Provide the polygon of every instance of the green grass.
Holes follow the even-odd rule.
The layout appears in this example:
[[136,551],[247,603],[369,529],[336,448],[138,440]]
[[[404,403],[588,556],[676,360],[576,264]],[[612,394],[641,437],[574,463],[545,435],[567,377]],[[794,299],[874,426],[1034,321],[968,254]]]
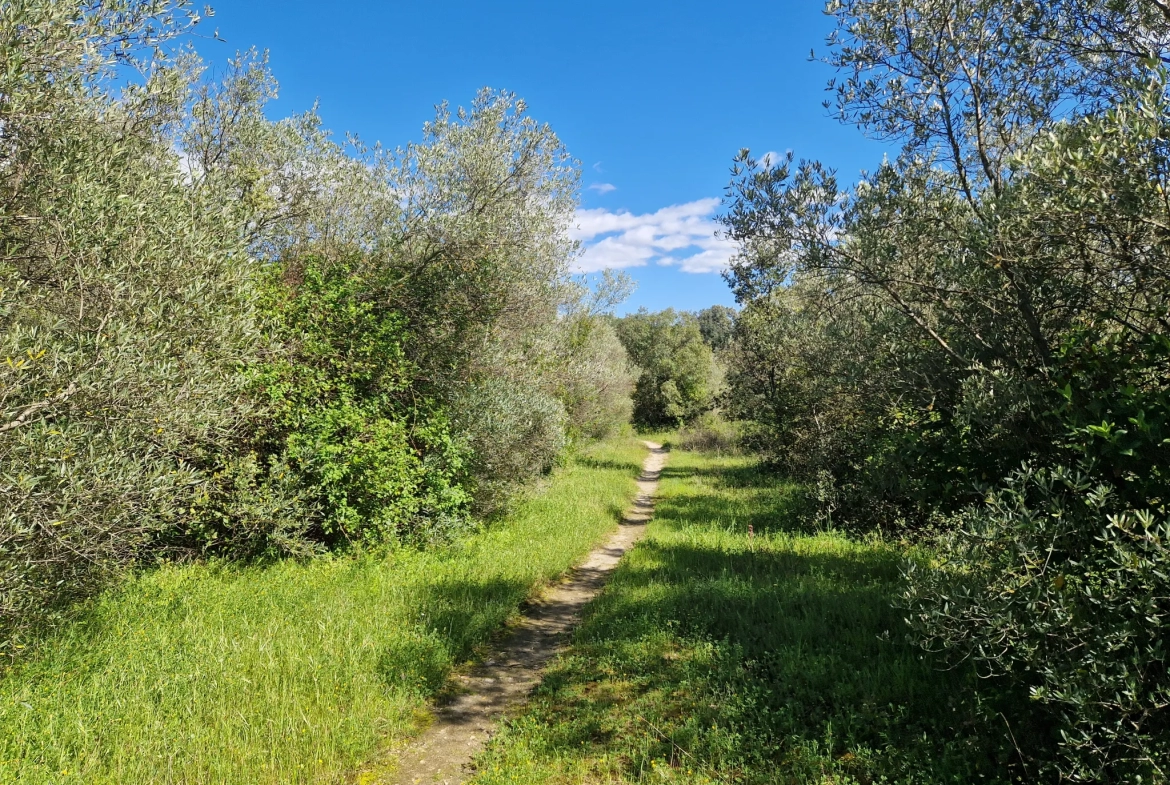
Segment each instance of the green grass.
[[340,557],[247,568],[231,565],[172,566],[149,571],[101,597],[44,646],[40,654],[0,680],[0,783],[43,783],[202,783],[229,784],[345,782],[376,750],[416,730],[425,719],[425,702],[440,690],[451,667],[470,657],[537,587],[581,558],[604,533],[614,528],[630,498],[645,449],[630,437],[594,448],[555,475],[548,487],[489,529],[448,548],[424,552],[404,548],[381,556]]
[[477,761],[476,785],[639,782],[718,783],[964,783],[997,781],[1002,776],[1002,744],[992,751],[982,739],[1004,736],[1003,729],[980,728],[967,698],[969,673],[939,671],[906,641],[897,603],[906,548],[897,544],[794,529],[800,489],[759,471],[750,459],[696,455],[675,450],[664,473],[657,511],[646,538],[627,556],[575,635],[573,645],[551,668],[529,706],[511,720]]

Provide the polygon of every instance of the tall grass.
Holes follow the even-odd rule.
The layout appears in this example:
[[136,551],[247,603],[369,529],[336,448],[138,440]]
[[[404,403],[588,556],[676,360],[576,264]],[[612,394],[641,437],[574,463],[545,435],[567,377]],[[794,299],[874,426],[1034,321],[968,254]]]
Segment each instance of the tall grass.
[[410,550],[242,568],[231,564],[169,566],[147,571],[98,599],[29,661],[0,679],[0,783],[175,783],[191,784],[340,783],[377,748],[414,731],[425,718],[425,701],[442,688],[449,669],[473,654],[539,584],[565,570],[616,524],[631,497],[644,448],[629,437],[592,448],[556,474],[548,486],[500,522],[450,547],[431,551]]
[[553,665],[528,708],[514,718],[479,759],[476,785],[575,783],[736,783],[740,785],[835,783],[965,783],[1001,781],[1003,756],[1013,755],[1004,728],[981,728],[967,696],[968,671],[940,671],[907,641],[897,599],[902,590],[901,568],[905,559],[923,557],[896,543],[800,528],[801,488],[760,471],[751,458],[703,455],[674,450],[662,478],[659,504],[647,535],[625,559],[600,597],[592,604],[570,650]]

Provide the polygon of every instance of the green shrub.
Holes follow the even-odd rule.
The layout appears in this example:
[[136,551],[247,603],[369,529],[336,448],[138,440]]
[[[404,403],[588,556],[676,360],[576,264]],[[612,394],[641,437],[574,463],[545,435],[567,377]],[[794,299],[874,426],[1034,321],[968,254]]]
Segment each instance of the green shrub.
[[[194,530],[203,549],[240,554],[304,550],[314,543],[381,542],[393,539],[427,538],[450,529],[466,516],[467,497],[459,484],[465,464],[441,412],[411,397],[416,372],[402,348],[407,340],[402,316],[368,296],[374,288],[350,258],[329,262],[310,256],[296,271],[296,280],[273,272],[263,301],[266,329],[274,348],[269,359],[249,370],[252,394],[265,405],[253,446],[255,453],[229,463],[221,478],[231,478],[201,497],[202,514]],[[267,498],[296,499],[293,509],[277,509],[264,527],[244,511],[242,501]],[[259,463],[265,468],[240,484],[240,475]],[[290,520],[301,522],[294,536],[287,527]]]
[[564,403],[568,419],[569,437],[576,439],[603,439],[630,422],[633,406],[631,396],[637,374],[610,321],[593,315],[577,314],[560,322],[560,368],[553,374],[553,386],[557,397]]
[[988,500],[945,522],[950,531],[940,540],[941,566],[936,570],[912,570],[909,596],[912,620],[927,647],[946,650],[959,660],[971,660],[1017,693],[1030,695],[1034,712],[1057,729],[1058,743],[1042,738],[1027,745],[1037,764],[1074,781],[1167,781],[1164,761],[1170,757],[1170,658],[1164,631],[1170,620],[1170,524],[1167,519],[1170,418],[1170,342],[1160,335],[1138,340],[1118,332],[1089,329],[1070,334],[1055,361],[1053,380],[1060,388],[1046,417],[1049,431],[1062,434],[1052,445],[1073,468],[1027,466],[987,493]]
[[677,443],[680,448],[691,451],[721,454],[733,454],[739,451],[740,443],[740,427],[738,423],[730,422],[713,412],[707,412],[679,429]]
[[478,382],[467,386],[453,404],[454,425],[468,447],[470,481],[477,511],[485,516],[501,511],[521,483],[551,469],[567,444],[566,426],[567,418],[563,404],[553,396],[521,380],[487,376]]
[[1030,762],[1058,777],[1087,782],[1165,782],[1170,774],[1170,657],[1165,632],[1170,620],[1170,525],[1163,514],[1123,508],[1111,487],[1065,469],[1026,469],[1013,476],[1004,488],[991,494],[987,506],[967,511],[951,523],[955,530],[941,538],[938,569],[911,569],[908,598],[912,624],[928,648],[946,651],[956,661],[972,660],[987,677],[996,677],[1016,694],[1024,693],[1052,718],[1059,737],[1055,756],[1049,754],[1050,739],[1021,739]]
[[[164,63],[117,96],[105,92],[121,39],[132,49],[173,8],[166,2],[130,2],[116,5],[23,0],[0,6],[0,140],[4,162],[0,169],[0,652],[10,651],[27,632],[99,586],[117,569],[133,562],[158,534],[184,521],[199,489],[199,465],[234,442],[249,417],[239,367],[255,356],[260,340],[251,294],[257,268],[245,252],[242,229],[212,184],[188,185],[166,131],[182,99],[183,74]],[[164,36],[178,28],[169,22],[154,33]]]

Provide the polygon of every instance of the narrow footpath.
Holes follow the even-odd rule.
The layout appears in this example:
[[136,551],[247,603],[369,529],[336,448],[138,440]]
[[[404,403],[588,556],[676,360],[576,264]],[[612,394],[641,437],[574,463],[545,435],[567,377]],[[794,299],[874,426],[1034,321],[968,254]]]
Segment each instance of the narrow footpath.
[[397,785],[457,785],[471,776],[465,767],[482,748],[504,712],[522,701],[539,681],[543,666],[565,644],[569,632],[579,623],[584,606],[598,594],[624,554],[641,538],[651,517],[658,480],[669,453],[659,444],[644,442],[652,450],[637,481],[639,492],[617,531],[608,542],[593,551],[583,563],[526,608],[522,621],[485,662],[458,678],[462,692],[454,699],[436,710],[434,723],[416,740],[399,754],[397,768],[388,782]]

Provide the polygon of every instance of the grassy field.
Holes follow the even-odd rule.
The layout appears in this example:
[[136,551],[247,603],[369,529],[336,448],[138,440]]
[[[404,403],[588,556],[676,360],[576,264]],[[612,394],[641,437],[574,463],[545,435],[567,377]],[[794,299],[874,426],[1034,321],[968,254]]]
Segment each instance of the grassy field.
[[980,727],[964,698],[966,673],[941,672],[904,641],[900,612],[894,607],[907,548],[878,540],[857,541],[837,533],[793,531],[799,489],[758,471],[750,459],[700,456],[675,450],[664,473],[657,512],[647,536],[623,562],[609,586],[592,605],[571,649],[553,666],[530,705],[509,724],[478,760],[477,785],[576,783],[975,783],[1001,780],[1004,728]]
[[250,568],[201,564],[153,569],[102,597],[44,647],[41,655],[0,679],[0,783],[46,783],[169,783],[230,785],[345,782],[375,750],[416,729],[425,718],[425,701],[442,688],[447,672],[491,636],[538,584],[565,570],[616,524],[634,492],[634,479],[646,450],[632,438],[597,446],[556,474],[549,486],[500,523],[452,547],[426,552],[404,549],[378,556],[341,557]]

